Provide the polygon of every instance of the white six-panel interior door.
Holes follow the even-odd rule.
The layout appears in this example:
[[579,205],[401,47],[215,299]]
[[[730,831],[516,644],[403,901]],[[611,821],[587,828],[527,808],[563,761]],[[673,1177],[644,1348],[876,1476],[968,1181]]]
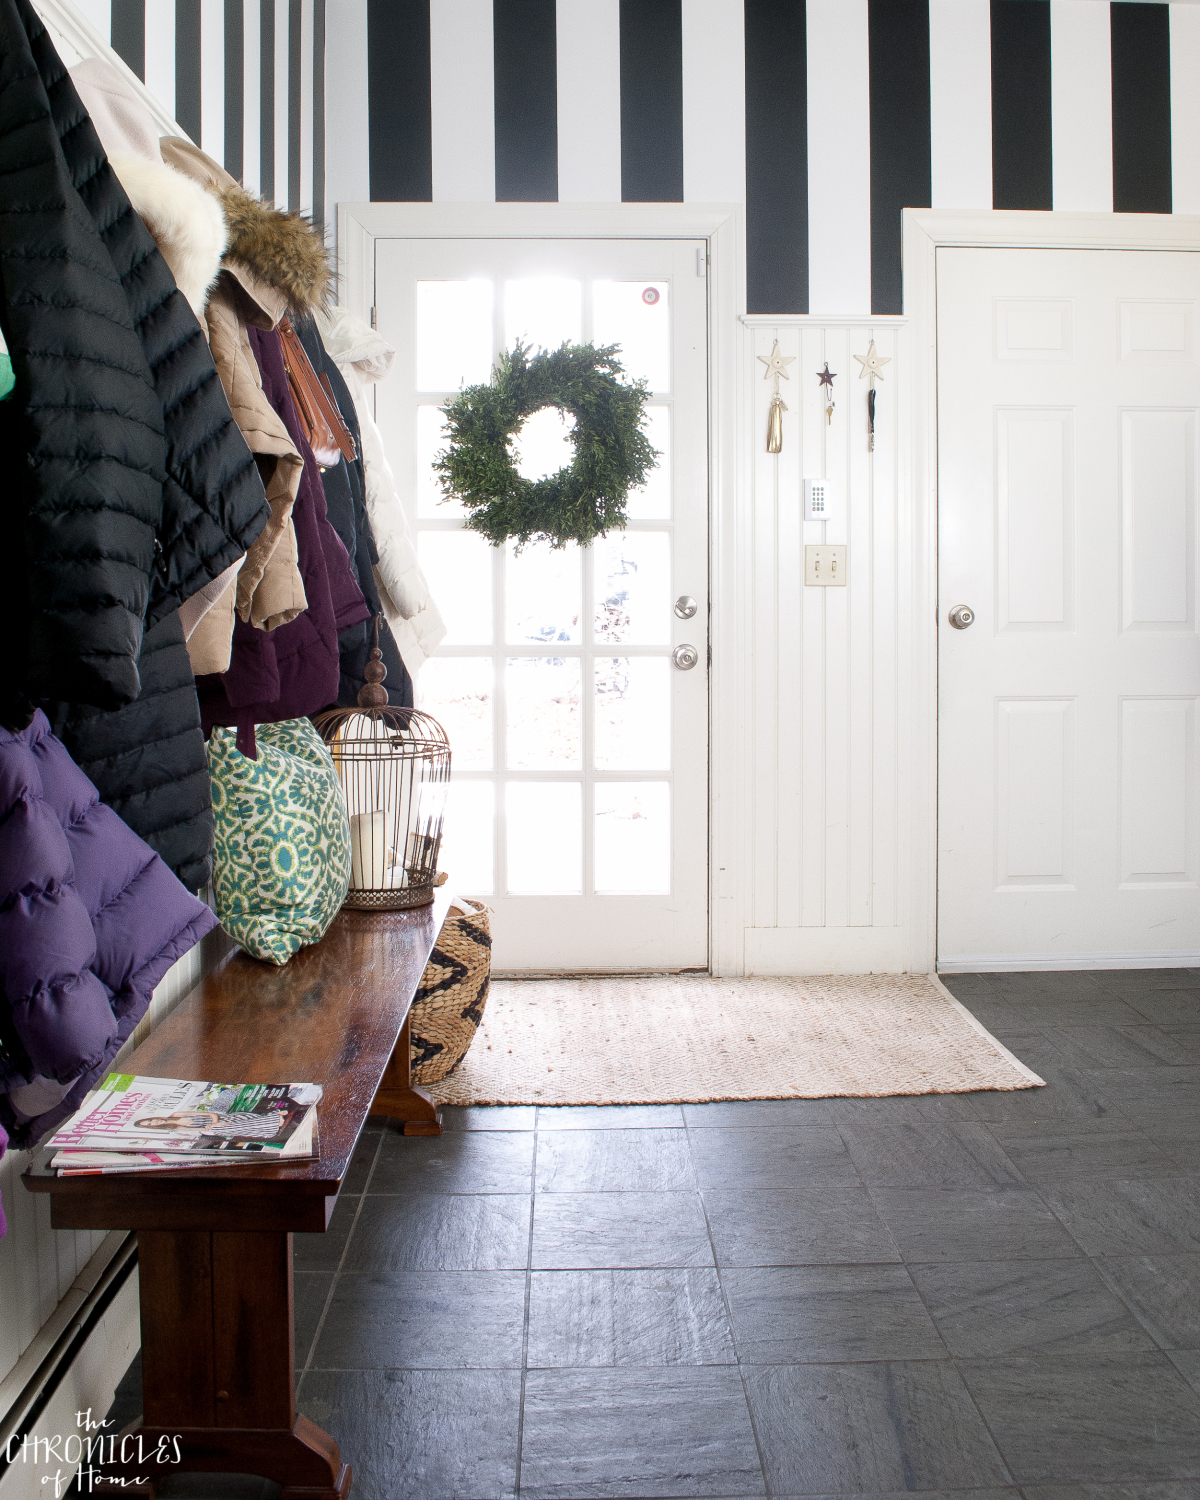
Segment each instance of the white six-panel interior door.
[[[1197,614],[1196,444],[1200,391],[1197,339],[1200,254],[1188,252],[945,248],[937,250],[939,580],[938,957],[945,970],[1200,962],[1197,723],[1200,665]],[[950,612],[962,604],[974,613],[968,628],[955,629]]]
[[[378,329],[399,351],[392,375],[376,387],[377,414],[417,539],[421,563],[449,628],[445,641],[419,674],[416,702],[444,723],[452,744],[453,770],[442,863],[455,890],[484,899],[493,910],[494,968],[503,971],[659,970],[706,966],[708,919],[707,285],[701,240],[381,239],[375,241],[375,306]],[[651,390],[649,436],[662,458],[648,485],[629,500],[629,526],[588,548],[494,547],[465,527],[462,506],[445,504],[430,466],[442,446],[440,405],[463,384],[488,381],[496,355],[517,339],[549,349],[566,340],[619,345],[627,376],[645,378]],[[527,422],[520,443],[520,469],[530,478],[553,472],[571,457],[561,418],[549,410]],[[697,665],[680,671],[671,652],[684,643],[696,647]],[[682,618],[674,606],[684,597],[695,610]]]

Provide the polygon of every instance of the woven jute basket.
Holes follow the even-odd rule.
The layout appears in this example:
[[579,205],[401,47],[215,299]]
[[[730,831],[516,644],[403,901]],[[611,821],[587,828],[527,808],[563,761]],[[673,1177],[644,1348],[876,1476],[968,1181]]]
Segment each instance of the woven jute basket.
[[419,986],[411,1010],[411,1080],[422,1086],[439,1081],[456,1066],[469,1048],[482,1019],[489,987],[491,956],[491,940],[488,908],[481,903],[458,899],[446,917]]

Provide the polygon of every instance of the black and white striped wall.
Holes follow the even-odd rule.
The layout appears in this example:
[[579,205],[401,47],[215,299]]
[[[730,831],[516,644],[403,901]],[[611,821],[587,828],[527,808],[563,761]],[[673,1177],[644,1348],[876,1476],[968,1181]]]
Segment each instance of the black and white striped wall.
[[1200,4],[1096,0],[77,0],[189,131],[250,186],[304,209],[346,201],[669,201],[746,203],[748,311],[831,315],[900,311],[900,208],[907,206],[1200,213]]

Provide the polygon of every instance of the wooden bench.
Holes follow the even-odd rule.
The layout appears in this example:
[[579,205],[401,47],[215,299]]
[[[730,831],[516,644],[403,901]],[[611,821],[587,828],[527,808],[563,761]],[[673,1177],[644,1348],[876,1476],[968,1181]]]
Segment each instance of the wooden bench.
[[159,1465],[126,1445],[133,1462],[103,1466],[117,1482],[191,1471],[246,1473],[277,1481],[286,1500],[345,1500],[352,1474],[331,1437],[295,1410],[292,1233],[325,1231],[365,1121],[371,1112],[402,1119],[406,1133],[437,1134],[441,1122],[432,1100],[408,1082],[409,1008],[450,900],[442,891],[433,906],[409,912],[342,912],[324,938],[280,970],[235,951],[205,979],[121,1066],[143,1075],[229,1082],[319,1081],[325,1092],[318,1110],[320,1159],[286,1166],[206,1168],[160,1175],[56,1177],[41,1163],[24,1175],[29,1191],[51,1194],[51,1223],[57,1229],[138,1230],[144,1402],[140,1452],[153,1455],[160,1438],[179,1443],[181,1461]]

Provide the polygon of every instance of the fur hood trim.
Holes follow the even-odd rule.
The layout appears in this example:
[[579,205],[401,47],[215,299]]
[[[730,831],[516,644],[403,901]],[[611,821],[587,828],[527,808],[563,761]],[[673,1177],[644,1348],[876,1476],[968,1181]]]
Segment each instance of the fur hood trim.
[[200,186],[165,165],[136,156],[113,155],[109,161],[136,212],[149,229],[178,286],[197,316],[201,316],[227,246],[227,228],[220,204]]
[[338,306],[316,317],[317,325],[328,353],[340,365],[352,365],[365,383],[375,383],[385,378],[391,371],[397,352],[377,331],[345,308]]
[[305,216],[277,208],[249,194],[238,183],[221,188],[219,195],[229,233],[228,255],[247,265],[263,280],[287,297],[291,313],[302,316],[327,305],[332,281],[326,249],[318,231]]

